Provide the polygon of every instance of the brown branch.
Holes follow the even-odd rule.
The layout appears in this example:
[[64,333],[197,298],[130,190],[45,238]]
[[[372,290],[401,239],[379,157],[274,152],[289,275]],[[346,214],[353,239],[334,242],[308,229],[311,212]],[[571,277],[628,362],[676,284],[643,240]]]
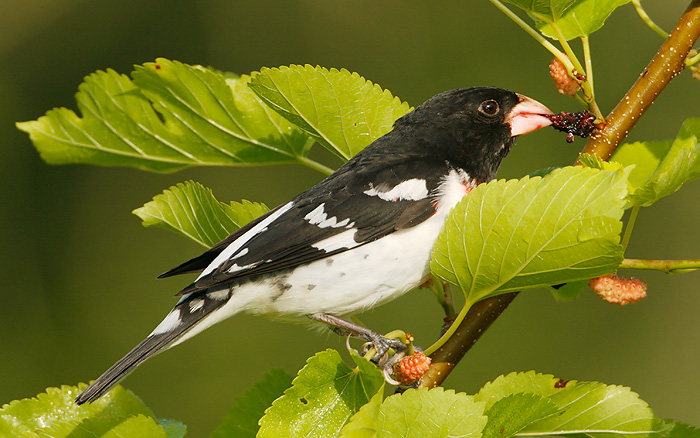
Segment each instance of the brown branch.
[[440,385],[466,353],[496,319],[508,306],[517,295],[517,291],[485,299],[474,304],[470,309],[454,335],[443,345],[431,355],[432,363],[420,383],[420,387],[435,387]]
[[[607,118],[605,128],[588,142],[583,152],[595,155],[607,161],[617,147],[656,98],[670,81],[674,77],[682,71],[686,57],[700,34],[700,0],[692,0],[689,6],[682,16],[678,24],[637,81]],[[441,347],[431,355],[432,364],[420,383],[420,387],[432,388],[440,385],[483,333],[498,317],[519,293],[513,292],[480,301],[471,308],[453,336]]]
[[622,141],[653,102],[673,78],[685,68],[685,60],[700,34],[700,0],[693,0],[672,32],[636,82],[606,119],[604,129],[590,139],[582,153],[595,155],[607,161]]

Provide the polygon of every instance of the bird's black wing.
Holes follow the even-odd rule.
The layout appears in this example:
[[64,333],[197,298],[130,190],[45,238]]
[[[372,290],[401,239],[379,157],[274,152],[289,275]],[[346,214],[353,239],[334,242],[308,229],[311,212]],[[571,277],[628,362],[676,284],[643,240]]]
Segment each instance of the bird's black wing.
[[435,213],[433,194],[447,171],[446,164],[431,164],[418,160],[402,160],[397,163],[376,163],[370,155],[368,164],[359,159],[349,162],[333,175],[289,202],[271,211],[242,228],[201,256],[183,264],[164,275],[203,269],[203,275],[179,293],[184,294],[206,289],[219,284],[294,267],[333,255],[373,241],[400,229],[412,227],[422,222]]

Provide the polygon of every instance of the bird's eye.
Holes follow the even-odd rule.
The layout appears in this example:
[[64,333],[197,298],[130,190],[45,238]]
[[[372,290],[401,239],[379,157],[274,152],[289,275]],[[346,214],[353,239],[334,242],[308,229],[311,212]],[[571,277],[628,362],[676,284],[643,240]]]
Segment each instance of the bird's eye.
[[499,110],[499,106],[497,102],[493,100],[488,100],[481,103],[478,109],[480,112],[486,115],[491,116],[495,115]]

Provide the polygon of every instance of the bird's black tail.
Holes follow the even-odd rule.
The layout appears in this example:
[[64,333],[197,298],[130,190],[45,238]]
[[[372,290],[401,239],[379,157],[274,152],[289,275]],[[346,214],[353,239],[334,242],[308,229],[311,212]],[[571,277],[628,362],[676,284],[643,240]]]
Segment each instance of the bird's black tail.
[[130,372],[147,359],[162,350],[182,333],[173,332],[160,335],[150,335],[112,366],[93,382],[77,397],[75,401],[78,405],[88,402],[92,402],[98,399],[118,383],[122,379],[127,376]]
[[[87,387],[75,400],[78,405],[96,400],[107,392],[145,360],[159,352],[184,340],[204,329],[216,321],[208,323],[204,322],[217,310],[226,303],[231,294],[227,291],[219,291],[212,299],[211,294],[193,294],[183,297],[168,315],[152,333]],[[192,330],[196,325],[201,325],[197,329]],[[189,332],[188,336],[182,336]]]

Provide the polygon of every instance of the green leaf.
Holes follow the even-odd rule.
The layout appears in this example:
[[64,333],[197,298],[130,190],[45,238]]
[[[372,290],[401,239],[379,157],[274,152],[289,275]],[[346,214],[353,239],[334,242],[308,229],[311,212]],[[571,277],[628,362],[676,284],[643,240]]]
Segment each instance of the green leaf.
[[0,410],[0,436],[14,437],[91,438],[97,437],[116,438],[131,436],[162,438],[179,438],[185,436],[186,428],[180,422],[156,420],[152,412],[132,393],[118,386],[93,403],[79,406],[74,403],[76,396],[86,388],[86,383],[76,386],[63,386],[59,388],[49,388],[43,393],[34,398],[18,400],[5,405]]
[[583,281],[579,281],[567,283],[558,287],[551,287],[550,291],[554,297],[558,302],[564,302],[571,301],[578,297],[586,288],[588,285],[588,281],[584,280]]
[[377,436],[377,423],[380,413],[380,408],[384,400],[383,387],[372,398],[367,404],[363,405],[357,413],[353,415],[340,432],[339,437],[344,438],[373,438]]
[[[550,375],[542,375],[532,371],[525,373],[512,373],[506,376],[502,376],[484,386],[475,397],[475,401],[486,402],[486,412],[490,421],[502,423],[505,431],[511,430],[516,423],[513,419],[529,417],[534,420],[519,432],[530,435],[562,435],[585,434],[591,437],[600,438],[616,434],[628,437],[667,433],[672,426],[655,417],[646,403],[639,399],[638,395],[627,388],[619,386],[609,386],[596,382],[581,382],[573,381],[565,382]],[[518,407],[522,400],[505,401],[517,393],[535,394],[552,403],[557,409],[556,415],[546,414],[539,419],[534,419],[536,412],[530,412],[525,405]],[[510,418],[507,422],[502,416]]]
[[110,166],[129,166],[152,171],[173,171],[187,166],[216,165],[247,165],[304,162],[310,145],[310,138],[262,103],[247,85],[249,77],[231,78],[201,66],[194,66],[162,59],[136,67],[131,79],[112,70],[99,71],[88,76],[80,86],[76,98],[82,117],[67,108],[52,109],[37,120],[16,124],[20,130],[27,132],[44,160],[51,164],[83,163]]
[[557,415],[545,418],[535,422],[526,427],[523,431],[530,434],[537,434],[555,431],[565,434],[584,433],[591,437],[608,437],[612,433],[629,438],[643,436],[651,436],[663,432],[667,433],[672,426],[655,417],[647,404],[628,388],[614,385],[609,386],[596,382],[570,382],[563,390],[551,395],[549,399],[564,410]]
[[539,395],[531,393],[516,393],[508,396],[496,402],[485,414],[489,418],[483,433],[483,438],[506,438],[511,436],[523,429],[531,423],[556,413],[558,410],[557,406],[550,400]]
[[556,21],[578,0],[504,0],[519,7],[533,16],[541,20]]
[[357,366],[354,370],[344,363],[337,351],[329,349],[316,355],[308,360],[306,365],[294,380],[292,387],[286,390],[283,396],[275,401],[260,421],[259,437],[323,437],[336,436],[348,420],[355,413],[383,388],[384,379],[381,372],[370,362],[358,356],[352,356]]
[[681,423],[673,423],[673,428],[670,433],[669,438],[700,438],[700,429],[692,427],[688,425]]
[[540,176],[538,177],[543,177],[547,175],[553,171],[560,168],[561,167],[547,167],[549,168],[545,168],[539,169],[529,174],[528,176],[533,177]]
[[338,70],[319,67],[292,65],[278,68],[264,68],[258,73],[254,73],[250,86],[270,107],[313,137],[320,143],[342,159],[347,160],[377,138],[390,131],[395,120],[407,113],[410,109],[409,105],[356,73],[351,73],[344,69]]
[[579,155],[579,159],[580,163],[585,166],[591,168],[603,170],[617,170],[625,167],[619,163],[615,162],[608,162],[597,156],[585,153]]
[[502,293],[582,280],[615,272],[623,257],[619,243],[622,224],[620,220],[624,211],[628,170],[604,171],[576,166],[556,170],[546,176],[507,181],[501,180],[478,186],[453,209],[435,245],[431,262],[432,272],[444,280],[461,288],[469,303]]
[[187,181],[171,187],[155,197],[143,206],[132,212],[141,218],[144,226],[155,226],[169,230],[185,236],[209,248],[249,222],[270,210],[263,204],[244,200],[240,203],[234,202],[228,204],[217,201],[211,190],[194,181]]
[[[559,17],[551,21],[555,22],[561,32],[566,40],[570,40],[579,37],[589,35],[601,28],[606,21],[615,9],[629,2],[631,0],[578,0]],[[535,21],[539,31],[551,38],[557,38],[557,34],[550,24],[545,20],[540,19]]]
[[658,200],[675,192],[686,182],[700,177],[700,118],[694,118],[685,120],[674,142],[639,142],[622,145],[611,159],[626,166],[635,165],[629,180],[631,192],[629,199],[634,206],[649,206]]
[[378,408],[374,399],[372,405],[355,416],[341,435],[342,438],[387,437],[395,438],[462,437],[480,437],[488,418],[484,415],[484,405],[474,401],[473,397],[438,387],[433,389],[409,389],[403,393],[389,396]]
[[283,370],[273,369],[264,376],[254,387],[235,399],[234,403],[221,423],[211,434],[211,438],[226,438],[230,437],[243,438],[254,438],[259,430],[258,423],[267,408],[272,404],[274,400],[280,397],[286,389],[292,385],[292,376]]
[[560,391],[564,386],[564,382],[560,379],[556,378],[552,375],[536,373],[535,371],[529,371],[527,372],[511,373],[505,376],[500,376],[493,381],[486,384],[481,389],[474,397],[475,402],[485,402],[485,409],[488,411],[499,401],[513,394],[524,393],[529,393],[547,397]]

